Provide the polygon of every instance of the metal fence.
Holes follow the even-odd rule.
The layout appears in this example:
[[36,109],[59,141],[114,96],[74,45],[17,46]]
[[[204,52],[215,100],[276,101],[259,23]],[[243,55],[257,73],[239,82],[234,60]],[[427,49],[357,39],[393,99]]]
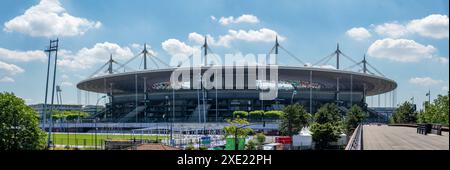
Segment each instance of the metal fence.
[[363,150],[363,124],[359,124],[355,130],[354,130],[353,134],[350,139],[345,149],[346,150]]

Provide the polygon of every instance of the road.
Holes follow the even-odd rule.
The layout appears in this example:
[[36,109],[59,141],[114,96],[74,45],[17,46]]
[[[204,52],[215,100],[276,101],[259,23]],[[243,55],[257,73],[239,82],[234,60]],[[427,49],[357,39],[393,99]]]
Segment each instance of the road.
[[409,127],[391,126],[384,125],[380,126],[374,125],[364,125],[363,134],[363,144],[364,150],[449,150],[449,132],[442,132],[442,136],[431,134],[426,135],[416,134],[416,128]]

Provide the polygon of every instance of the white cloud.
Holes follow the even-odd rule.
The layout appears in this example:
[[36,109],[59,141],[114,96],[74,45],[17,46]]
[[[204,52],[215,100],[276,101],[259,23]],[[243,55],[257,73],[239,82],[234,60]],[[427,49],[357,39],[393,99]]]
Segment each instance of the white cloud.
[[24,72],[24,69],[23,69],[16,65],[12,64],[10,64],[0,61],[0,72],[1,74],[10,75],[14,75],[19,74]]
[[133,53],[129,47],[121,47],[120,45],[113,43],[105,42],[103,43],[99,43],[95,44],[93,48],[81,48],[78,52],[74,53],[70,51],[65,50],[61,50],[60,54],[61,58],[58,62],[58,66],[70,69],[87,69],[92,67],[93,65],[107,62],[111,54],[115,60],[124,60],[129,59],[135,55]]
[[437,14],[433,14],[426,17],[419,19],[412,20],[403,24],[396,22],[386,23],[379,25],[375,25],[374,31],[380,35],[387,37],[393,38],[397,38],[404,37],[410,35],[416,34],[421,36],[426,37],[437,39],[443,39],[449,37],[449,20],[448,16],[444,15]]
[[211,20],[216,21],[218,19],[214,16],[210,16]]
[[[258,18],[256,16],[249,14],[244,14],[240,16],[236,18],[235,18],[232,16],[226,17],[222,17],[219,19],[219,23],[222,25],[226,26],[226,25],[242,23],[249,23],[253,24],[258,23],[260,22]],[[214,20],[215,20],[215,16],[214,18],[210,17]]]
[[356,40],[360,41],[371,37],[371,36],[370,32],[366,29],[362,27],[355,27],[353,28],[352,28],[346,32],[346,35]]
[[449,91],[449,87],[447,86],[443,86],[442,89],[442,91]]
[[73,86],[73,83],[65,81],[61,83],[61,86],[65,86],[68,87]]
[[436,80],[429,77],[416,77],[412,78],[408,81],[412,84],[421,86],[425,86],[425,87],[437,85],[443,82],[442,80]]
[[8,60],[17,61],[26,62],[34,60],[45,60],[46,56],[45,52],[40,50],[28,51],[19,51],[0,48],[0,59],[4,59]]
[[0,83],[11,83],[16,81],[12,78],[7,76],[3,77],[0,77]]
[[434,57],[434,60],[442,64],[448,64],[449,63],[449,59],[444,57]]
[[97,22],[86,19],[73,16],[67,13],[66,9],[63,8],[61,4],[58,0],[41,0],[37,5],[33,6],[26,10],[24,14],[20,15],[5,23],[4,24],[4,31],[9,32],[18,32],[26,34],[35,37],[43,37],[66,36],[73,36],[82,35],[91,29],[96,29],[101,27],[101,23],[97,21]]
[[173,56],[178,55],[188,56],[194,53],[199,51],[199,48],[196,48],[188,45],[176,39],[169,39],[163,42],[162,43],[162,48],[168,53]]
[[380,35],[393,38],[397,38],[406,36],[409,32],[405,26],[396,22],[391,22],[393,23],[383,23],[385,24],[375,26],[374,31]]
[[[219,36],[218,38],[215,38],[210,35],[206,35],[208,38],[208,44],[215,46],[231,47],[231,42],[239,40],[249,42],[274,42],[277,35],[279,41],[284,41],[286,38],[283,36],[279,35],[276,31],[266,28],[261,28],[263,29],[255,30],[236,30],[230,29],[227,34]],[[194,42],[198,44],[203,44],[204,40],[204,35],[199,34],[195,32],[189,34],[189,40]]]
[[387,39],[378,40],[371,44],[368,50],[368,54],[369,56],[381,59],[386,59],[394,61],[403,62],[417,62],[423,59],[431,59],[438,49],[430,45],[423,45],[412,40],[402,39],[397,39],[385,38]]
[[427,37],[438,39],[450,38],[449,37],[449,20],[448,16],[444,15],[437,14],[433,14],[421,19],[412,20],[412,21],[408,23],[407,27],[410,31],[418,34],[422,36]]

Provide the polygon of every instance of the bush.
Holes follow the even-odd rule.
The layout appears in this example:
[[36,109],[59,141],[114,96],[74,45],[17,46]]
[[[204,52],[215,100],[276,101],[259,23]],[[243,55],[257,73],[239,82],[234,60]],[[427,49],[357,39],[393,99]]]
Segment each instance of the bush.
[[257,110],[249,112],[249,114],[250,118],[257,119],[263,118],[262,117],[264,113],[264,111],[262,110]]
[[248,112],[244,111],[234,111],[233,113],[233,117],[238,118],[246,118],[248,116]]
[[284,113],[283,111],[274,110],[272,111],[268,111],[264,113],[264,118],[268,118],[277,119],[281,117]]

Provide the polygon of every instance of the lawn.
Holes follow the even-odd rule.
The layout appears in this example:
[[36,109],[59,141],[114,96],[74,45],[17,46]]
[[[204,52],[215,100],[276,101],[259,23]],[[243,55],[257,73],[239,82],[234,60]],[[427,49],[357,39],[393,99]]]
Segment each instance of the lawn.
[[[97,134],[96,138],[94,134],[84,134],[76,133],[78,134],[72,133],[53,133],[52,136],[53,143],[57,145],[68,145],[89,146],[95,146],[95,143],[98,146],[102,146],[104,145],[104,141],[108,139],[137,139],[135,140],[144,139],[148,139],[152,140],[168,138],[167,136],[157,136],[143,135],[137,134],[133,135],[129,134]],[[97,139],[97,143],[96,143],[95,142],[95,138]]]

